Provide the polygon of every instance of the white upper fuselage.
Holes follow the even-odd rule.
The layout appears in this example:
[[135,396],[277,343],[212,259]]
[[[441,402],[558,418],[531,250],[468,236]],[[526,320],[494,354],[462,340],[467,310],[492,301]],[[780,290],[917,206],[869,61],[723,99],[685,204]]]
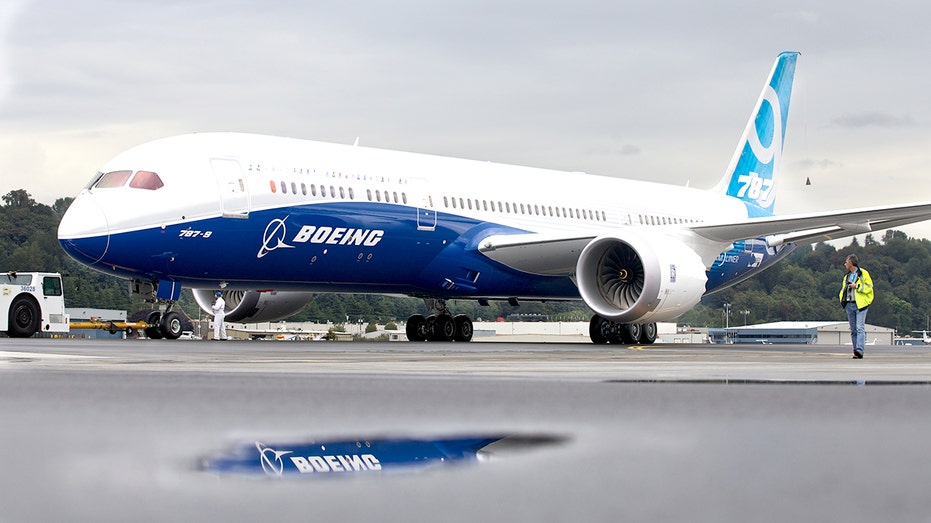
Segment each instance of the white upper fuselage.
[[[450,215],[533,233],[588,234],[630,226],[670,232],[680,226],[746,219],[746,209],[738,200],[715,193],[686,187],[560,171],[259,135],[224,133],[208,133],[177,136],[143,144],[117,156],[100,169],[104,173],[123,170],[156,172],[165,184],[156,191],[125,187],[83,190],[59,228],[61,238],[79,238],[126,233],[156,227],[191,223],[224,215],[222,196],[226,191],[214,171],[211,160],[235,160],[240,166],[247,191],[234,197],[243,206],[225,214],[247,214],[261,211],[336,202],[375,205],[382,203],[407,207],[414,216],[418,208],[424,210],[422,229],[429,229],[435,211],[441,220]],[[718,245],[701,254],[707,265],[723,249]]]

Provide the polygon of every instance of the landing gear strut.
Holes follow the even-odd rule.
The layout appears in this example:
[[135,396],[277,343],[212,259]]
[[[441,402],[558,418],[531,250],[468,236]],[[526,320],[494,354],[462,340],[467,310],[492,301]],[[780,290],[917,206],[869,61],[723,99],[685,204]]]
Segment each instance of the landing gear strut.
[[182,333],[182,316],[177,312],[171,311],[175,301],[171,299],[159,298],[157,292],[158,286],[156,281],[131,280],[130,285],[130,298],[140,298],[149,303],[157,304],[158,310],[154,311],[147,316],[146,321],[148,327],[144,329],[145,335],[151,339],[178,339]]
[[426,317],[422,315],[414,315],[408,318],[406,332],[409,341],[449,341],[466,342],[471,341],[473,334],[473,327],[471,319],[465,315],[452,316],[446,306],[445,300],[435,299],[424,299],[427,306],[436,312]]
[[656,323],[648,323],[642,324],[636,323],[628,324],[615,322],[596,315],[591,318],[589,331],[592,342],[596,344],[651,344],[655,342],[657,335],[657,328]]

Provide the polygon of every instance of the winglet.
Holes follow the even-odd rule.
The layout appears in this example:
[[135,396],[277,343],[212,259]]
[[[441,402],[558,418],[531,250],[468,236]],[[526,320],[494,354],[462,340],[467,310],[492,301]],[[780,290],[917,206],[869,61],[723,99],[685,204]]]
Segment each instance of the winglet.
[[745,204],[751,217],[772,216],[774,208],[776,171],[782,152],[797,59],[800,52],[783,52],[778,55],[770,75],[744,131],[727,171],[715,190],[739,199]]

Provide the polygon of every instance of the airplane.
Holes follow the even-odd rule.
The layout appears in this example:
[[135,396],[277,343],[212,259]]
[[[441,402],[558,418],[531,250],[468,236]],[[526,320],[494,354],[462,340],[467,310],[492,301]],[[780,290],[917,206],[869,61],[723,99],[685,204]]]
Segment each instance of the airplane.
[[593,343],[653,343],[657,324],[688,312],[704,295],[725,289],[775,264],[798,246],[931,219],[931,202],[781,216],[774,214],[778,165],[782,155],[798,52],[781,52],[777,57],[725,173],[715,187],[707,189],[379,149],[271,136],[223,132],[188,134],[160,139],[131,148],[106,163],[71,203],[57,230],[61,246],[77,261],[99,271],[130,280],[131,294],[160,304],[150,319],[149,337],[176,338],[180,333],[180,314],[171,310],[183,286],[191,289],[198,304],[208,313],[215,291],[221,291],[227,304],[227,321],[256,322],[283,319],[302,309],[315,293],[376,293],[421,297],[430,313],[408,317],[406,331],[409,341],[471,341],[473,321],[465,315],[454,315],[446,305],[450,299],[501,300],[516,305],[523,301],[583,300],[594,312],[589,331]]

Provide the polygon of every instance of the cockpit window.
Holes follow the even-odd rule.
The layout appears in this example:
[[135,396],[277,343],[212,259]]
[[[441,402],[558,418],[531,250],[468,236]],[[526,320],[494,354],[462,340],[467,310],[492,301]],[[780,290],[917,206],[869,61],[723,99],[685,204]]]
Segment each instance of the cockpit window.
[[157,173],[148,171],[138,171],[130,183],[130,187],[134,188],[150,190],[156,190],[164,186],[164,184]]
[[95,186],[95,185],[100,179],[104,174],[104,173],[98,171],[91,180],[84,188],[85,189],[89,189]]
[[125,184],[132,172],[128,170],[121,171],[115,171],[109,172],[100,177],[96,184],[95,183],[94,188],[112,188],[121,187]]

